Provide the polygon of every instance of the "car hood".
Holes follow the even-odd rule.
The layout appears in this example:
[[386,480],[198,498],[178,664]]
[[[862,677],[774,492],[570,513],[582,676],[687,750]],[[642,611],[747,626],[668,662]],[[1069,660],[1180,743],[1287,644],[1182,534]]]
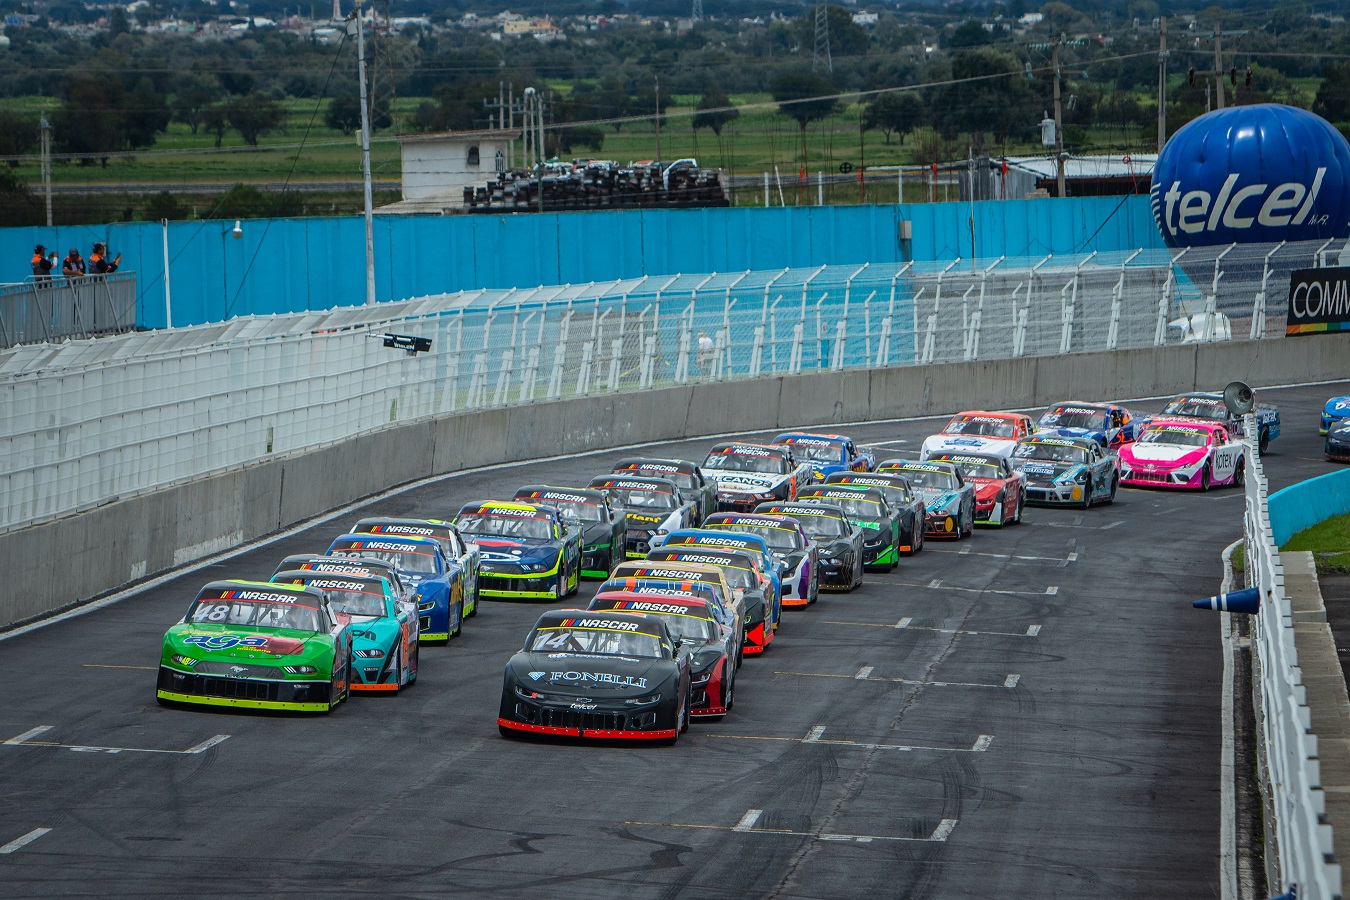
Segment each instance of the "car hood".
[[481,562],[488,563],[535,564],[552,562],[558,555],[559,549],[554,543],[531,539],[480,538],[473,542],[479,548]]
[[670,661],[649,658],[597,655],[520,652],[511,659],[508,668],[521,686],[541,692],[593,697],[638,696],[653,691],[670,673]]
[[961,495],[958,491],[946,490],[940,490],[929,488],[915,488],[916,493],[923,499],[928,513],[935,513],[956,503]]
[[680,510],[644,510],[636,511],[629,509],[626,514],[628,528],[655,529],[671,518],[672,514],[676,514]]
[[353,643],[356,648],[371,647],[386,649],[400,636],[401,630],[399,623],[394,619],[383,617],[350,616],[350,633],[353,638]]
[[1106,443],[1106,432],[1100,429],[1092,429],[1069,427],[1042,427],[1039,434],[1067,437],[1078,437],[1087,438],[1102,443]]
[[1333,419],[1350,417],[1350,395],[1335,397],[1328,400],[1324,407],[1324,414],[1328,417]]
[[1040,460],[1030,460],[1019,464],[1018,468],[1029,481],[1036,484],[1045,484],[1070,480],[1084,467],[1082,463],[1059,462]]
[[289,659],[310,657],[330,649],[331,642],[326,635],[294,630],[180,623],[170,628],[166,634],[165,643],[186,655],[201,659],[235,659],[276,661],[284,657]]
[[994,499],[1005,486],[1005,482],[1001,480],[988,480],[981,479],[973,481],[977,500],[986,501]]
[[922,455],[926,457],[931,454],[946,452],[974,452],[1006,456],[1010,455],[1016,444],[1016,439],[970,435],[950,435],[940,434],[927,437],[922,446]]
[[746,493],[752,493],[769,491],[783,484],[790,476],[781,474],[777,475],[748,472],[730,472],[722,473],[712,472],[711,477],[716,483],[718,489]]
[[1136,443],[1121,449],[1122,461],[1155,464],[1172,464],[1180,466],[1192,465],[1204,459],[1207,453],[1207,448],[1182,445],[1161,444],[1157,443],[1141,444]]

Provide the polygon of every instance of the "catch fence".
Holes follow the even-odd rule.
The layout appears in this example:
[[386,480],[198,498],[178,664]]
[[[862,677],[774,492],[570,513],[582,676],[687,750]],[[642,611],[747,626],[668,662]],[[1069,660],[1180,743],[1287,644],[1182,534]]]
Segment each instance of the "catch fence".
[[[1154,250],[1061,257],[843,266],[635,278],[604,283],[461,292],[324,312],[235,319],[216,324],[10,349],[0,354],[0,528],[8,530],[274,456],[314,448],[409,421],[470,410],[715,380],[1131,348],[1198,340],[1281,335],[1288,272],[1329,254],[1329,246],[1249,245],[1170,253]],[[430,338],[431,351],[411,356],[382,346],[385,332]]]

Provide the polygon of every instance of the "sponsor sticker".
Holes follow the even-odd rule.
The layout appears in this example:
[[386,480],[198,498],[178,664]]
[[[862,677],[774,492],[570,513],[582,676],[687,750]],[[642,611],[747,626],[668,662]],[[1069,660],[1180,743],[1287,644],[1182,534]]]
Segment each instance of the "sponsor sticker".
[[348,551],[355,550],[368,550],[390,552],[402,552],[419,553],[418,547],[425,547],[430,545],[414,545],[381,541],[369,541],[364,540],[347,542],[343,549]]
[[556,671],[552,672],[529,672],[530,677],[536,681],[546,681],[551,683],[584,684],[588,683],[605,684],[643,688],[647,687],[647,679],[640,677],[615,674],[616,673],[569,671]]
[[402,534],[424,536],[430,536],[435,533],[434,529],[423,526],[392,524],[387,525],[375,525],[370,527],[370,533],[397,534]]
[[227,650],[237,646],[263,648],[267,646],[268,638],[264,636],[256,636],[239,637],[227,635],[191,635],[183,639],[184,644],[198,646],[207,650]]
[[582,503],[590,505],[596,505],[591,498],[585,496],[555,491],[545,491],[541,492],[532,492],[528,497],[551,500],[559,500],[569,502]]
[[254,591],[227,591],[222,593],[220,599],[243,600],[241,601],[272,603],[293,604],[297,601],[296,595]]

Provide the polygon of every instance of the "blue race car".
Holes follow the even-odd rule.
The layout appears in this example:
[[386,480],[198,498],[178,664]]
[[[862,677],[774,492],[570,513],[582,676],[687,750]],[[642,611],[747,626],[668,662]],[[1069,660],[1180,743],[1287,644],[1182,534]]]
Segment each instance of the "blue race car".
[[464,615],[464,572],[460,567],[449,564],[438,541],[431,537],[363,534],[349,534],[337,538],[327,551],[327,555],[347,556],[388,561],[394,565],[401,581],[412,588],[418,606],[420,637],[422,641],[444,642],[460,633]]
[[1093,440],[1105,448],[1116,448],[1133,441],[1146,425],[1152,421],[1151,417],[1141,416],[1118,404],[1075,401],[1068,401],[1050,405],[1038,419],[1039,433],[1062,437],[1085,437]]
[[1350,395],[1344,395],[1333,397],[1326,401],[1321,416],[1319,434],[1326,435],[1336,423],[1344,419],[1350,418]]
[[[1230,414],[1224,402],[1222,392],[1178,394],[1170,400],[1160,415],[1169,418],[1192,418],[1211,422],[1216,421],[1223,423],[1235,439],[1241,439],[1243,432],[1241,418]],[[1258,403],[1254,407],[1258,429],[1258,451],[1265,454],[1271,440],[1279,437],[1281,424],[1278,410],[1274,405]]]
[[839,472],[868,472],[876,469],[876,459],[870,450],[857,446],[853,440],[843,435],[796,432],[781,433],[773,439],[772,444],[791,447],[797,459],[810,464],[812,482],[823,482],[829,475]]
[[463,505],[454,520],[465,541],[477,546],[481,554],[480,594],[486,598],[558,599],[577,593],[582,563],[582,531],[569,528],[559,509],[553,506],[510,501],[483,500]]
[[781,605],[783,590],[783,578],[786,573],[786,566],[775,557],[764,538],[756,534],[731,532],[720,530],[695,528],[678,530],[664,537],[659,544],[653,544],[653,549],[659,546],[697,545],[751,551],[757,554],[761,562],[759,569],[768,576],[773,586],[774,593],[775,627],[781,615]]

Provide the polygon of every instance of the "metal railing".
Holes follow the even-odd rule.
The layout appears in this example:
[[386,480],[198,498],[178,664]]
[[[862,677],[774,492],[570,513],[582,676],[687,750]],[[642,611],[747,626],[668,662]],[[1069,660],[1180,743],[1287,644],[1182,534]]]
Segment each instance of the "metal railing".
[[61,277],[28,280],[23,283],[0,285],[0,350],[17,345],[89,337],[131,331],[136,328],[136,274],[129,273],[69,279]]
[[[1170,253],[1152,250],[1061,257],[843,266],[634,278],[609,283],[463,292],[325,312],[236,319],[210,325],[13,348],[0,354],[0,385],[9,401],[0,405],[0,530],[11,529],[278,454],[316,447],[403,422],[461,411],[674,385],[820,371],[980,360],[1150,346],[1181,341],[1284,334],[1266,320],[1283,320],[1285,300],[1270,287],[1317,257],[1318,246],[1251,246]],[[387,330],[432,338],[432,352],[409,358],[370,339]]]
[[1246,451],[1250,465],[1246,480],[1245,557],[1248,586],[1260,587],[1261,603],[1259,614],[1251,617],[1251,646],[1259,696],[1258,723],[1258,769],[1269,812],[1273,815],[1274,847],[1267,845],[1265,854],[1276,885],[1297,884],[1299,898],[1339,898],[1341,894],[1341,866],[1333,862],[1333,830],[1324,822],[1326,797],[1321,785],[1318,739],[1311,729],[1311,717],[1297,655],[1290,600],[1285,593],[1283,569],[1270,525],[1267,500],[1268,488],[1257,449],[1258,433],[1254,415],[1246,416]]

